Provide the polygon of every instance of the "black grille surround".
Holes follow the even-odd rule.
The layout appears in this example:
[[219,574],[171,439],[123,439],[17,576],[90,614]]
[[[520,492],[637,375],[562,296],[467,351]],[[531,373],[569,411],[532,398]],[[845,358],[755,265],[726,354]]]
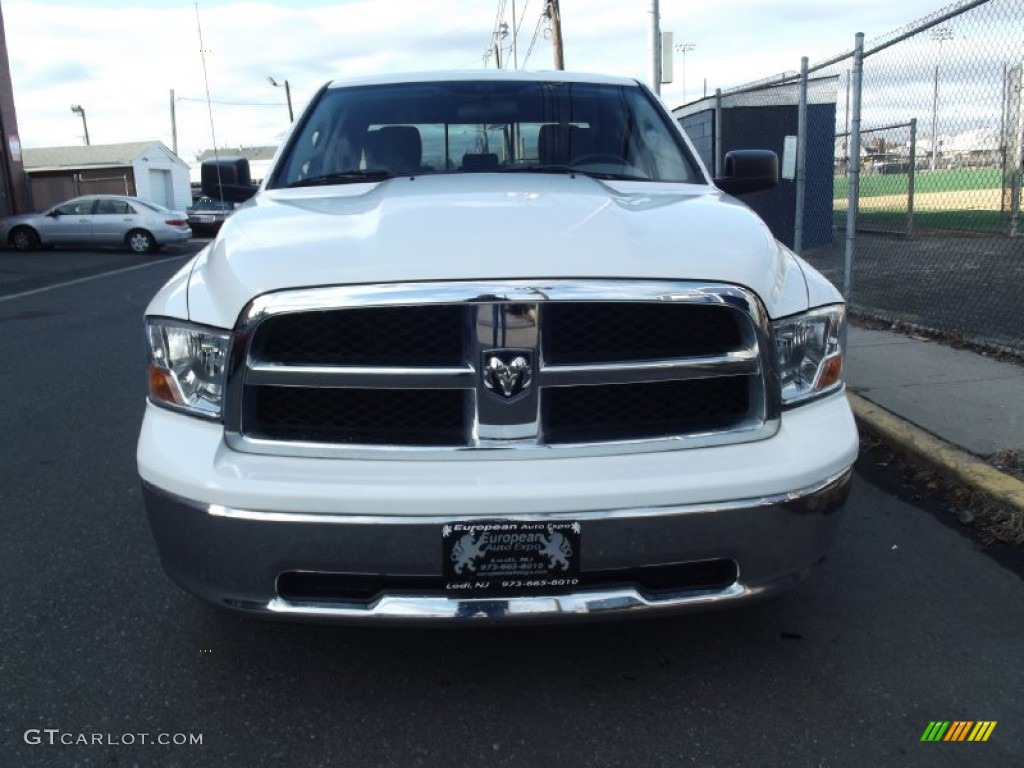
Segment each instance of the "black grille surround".
[[523,283],[444,283],[309,289],[267,295],[251,303],[238,324],[225,404],[227,442],[238,450],[273,454],[409,458],[409,449],[435,459],[472,452],[483,459],[510,454],[526,459],[535,448],[564,455],[663,449],[749,441],[770,436],[777,429],[779,408],[773,360],[765,353],[771,335],[758,299],[734,286],[653,281],[549,281],[542,289]]

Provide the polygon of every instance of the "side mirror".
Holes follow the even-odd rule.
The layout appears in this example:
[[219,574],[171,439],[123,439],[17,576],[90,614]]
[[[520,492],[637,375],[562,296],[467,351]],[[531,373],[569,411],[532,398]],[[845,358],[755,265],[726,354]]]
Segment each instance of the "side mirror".
[[201,190],[205,196],[232,202],[244,202],[254,195],[258,187],[251,182],[249,162],[245,158],[231,157],[204,161],[201,167]]
[[726,154],[724,160],[724,175],[714,180],[715,185],[728,194],[739,195],[772,188],[779,183],[779,161],[775,151],[748,149],[746,150],[735,150]]
[[58,209],[54,209],[49,212],[46,215],[49,217],[55,218],[59,218],[61,214],[59,210]]

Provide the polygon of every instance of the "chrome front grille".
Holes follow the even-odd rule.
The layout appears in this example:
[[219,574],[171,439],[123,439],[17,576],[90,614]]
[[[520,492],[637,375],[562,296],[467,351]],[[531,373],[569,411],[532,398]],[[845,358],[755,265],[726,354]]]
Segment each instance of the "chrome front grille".
[[767,437],[777,429],[779,408],[774,363],[768,349],[768,325],[756,297],[740,288],[713,284],[609,280],[584,282],[444,283],[306,289],[269,294],[252,301],[238,324],[225,413],[228,442],[238,450],[290,455],[442,458],[471,451],[485,459],[496,455],[528,458],[540,450],[561,455],[626,452],[739,442]]

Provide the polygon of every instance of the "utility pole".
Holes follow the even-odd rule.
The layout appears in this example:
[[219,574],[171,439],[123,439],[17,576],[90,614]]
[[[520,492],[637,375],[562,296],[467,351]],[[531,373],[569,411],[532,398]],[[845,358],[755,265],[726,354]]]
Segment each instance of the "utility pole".
[[495,44],[498,57],[498,68],[501,69],[502,67],[500,59],[500,55],[502,50],[502,43],[508,36],[508,23],[503,21],[499,26],[496,36],[496,40]]
[[650,0],[649,5],[648,50],[650,66],[650,80],[652,89],[656,95],[660,95],[661,89],[661,44],[660,23],[659,4],[658,0]]
[[558,0],[548,0],[547,13],[552,32],[552,39],[554,58],[554,65],[556,70],[564,70],[563,43],[561,25],[559,4]]
[[517,52],[517,26],[515,0],[512,0],[512,47],[513,69],[518,70]]
[[170,89],[170,111],[172,134],[172,148],[175,155],[178,155],[178,144],[176,124],[175,99],[174,89]]

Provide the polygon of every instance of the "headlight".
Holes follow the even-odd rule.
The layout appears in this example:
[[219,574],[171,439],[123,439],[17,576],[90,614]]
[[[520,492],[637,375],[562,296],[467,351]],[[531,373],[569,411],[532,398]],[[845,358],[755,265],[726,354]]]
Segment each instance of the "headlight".
[[147,322],[147,335],[149,347],[149,387],[151,400],[155,403],[194,414],[215,418],[220,418],[232,334],[163,318],[149,318]]
[[842,384],[842,369],[846,338],[845,308],[842,304],[813,310],[773,322],[780,372],[782,401],[785,406],[840,388]]

